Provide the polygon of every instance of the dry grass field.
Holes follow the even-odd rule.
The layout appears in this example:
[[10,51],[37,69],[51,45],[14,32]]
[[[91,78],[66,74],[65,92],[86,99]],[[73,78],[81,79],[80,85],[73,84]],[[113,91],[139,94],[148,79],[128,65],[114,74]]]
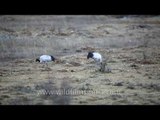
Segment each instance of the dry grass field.
[[[62,15],[58,16],[54,15],[1,15],[0,18],[0,104],[3,105],[159,105],[160,103],[160,16],[116,15],[99,15],[95,16],[89,15]],[[99,66],[95,64],[92,59],[87,59],[87,55],[89,51],[96,51],[102,54],[107,61],[105,66],[111,70],[111,72],[103,72],[99,71]],[[47,54],[55,56],[58,60],[55,62],[49,62],[47,65],[35,62],[35,59],[43,54]]]

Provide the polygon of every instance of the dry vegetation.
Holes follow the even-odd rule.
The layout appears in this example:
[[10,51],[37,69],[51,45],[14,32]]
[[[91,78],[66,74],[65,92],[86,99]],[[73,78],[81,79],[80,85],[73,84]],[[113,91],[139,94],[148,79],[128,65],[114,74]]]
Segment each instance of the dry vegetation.
[[[0,104],[5,105],[40,105],[67,105],[83,104],[92,105],[130,105],[138,104],[142,105],[147,104],[160,104],[160,33],[160,16],[53,16],[15,16],[3,15],[5,16],[0,16],[0,92]],[[100,52],[106,59],[101,67],[97,65],[91,60],[86,58],[87,54],[90,50]],[[34,61],[40,54],[47,54],[54,55],[58,60],[55,62],[48,63],[48,65],[37,63]]]

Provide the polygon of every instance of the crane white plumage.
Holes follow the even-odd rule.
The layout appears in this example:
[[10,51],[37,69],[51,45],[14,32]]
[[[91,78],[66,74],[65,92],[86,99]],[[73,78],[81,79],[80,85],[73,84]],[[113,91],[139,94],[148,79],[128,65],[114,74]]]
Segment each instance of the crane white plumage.
[[36,62],[44,63],[48,62],[55,61],[55,58],[51,55],[41,55],[40,57],[36,59]]
[[95,60],[94,61],[98,63],[102,63],[102,55],[100,53],[96,52],[89,52],[87,56],[87,59],[91,58]]

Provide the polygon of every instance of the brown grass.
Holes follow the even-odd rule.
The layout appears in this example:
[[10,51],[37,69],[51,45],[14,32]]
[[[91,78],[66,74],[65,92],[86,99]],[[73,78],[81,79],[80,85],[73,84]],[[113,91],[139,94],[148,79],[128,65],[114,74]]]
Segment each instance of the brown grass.
[[[94,105],[99,104],[111,105],[146,104],[159,104],[160,96],[159,97],[160,74],[159,70],[160,66],[160,51],[159,47],[160,43],[159,34],[160,30],[159,23],[159,16],[144,16],[136,17],[122,16],[118,17],[114,16],[18,16],[0,16],[0,79],[0,104],[14,105],[17,104],[49,105],[88,104]],[[102,68],[99,72],[99,66],[97,67],[92,59],[87,60],[87,55],[88,51],[95,51],[100,52],[107,61]],[[100,93],[88,94],[64,95],[51,94],[48,92],[63,89],[81,90],[88,93],[96,91]],[[46,65],[35,62],[35,58],[42,54],[49,54],[54,56],[57,58],[56,62],[50,62]],[[44,90],[45,94],[37,94]],[[102,94],[103,92],[107,92],[107,94]]]

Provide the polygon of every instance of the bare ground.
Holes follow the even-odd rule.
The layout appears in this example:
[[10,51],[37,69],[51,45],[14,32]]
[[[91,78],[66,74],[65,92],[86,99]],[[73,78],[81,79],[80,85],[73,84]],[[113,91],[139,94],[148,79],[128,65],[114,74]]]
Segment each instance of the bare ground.
[[[73,105],[77,104],[84,105],[152,105],[160,105],[160,46],[159,48],[160,41],[159,37],[160,29],[160,16],[0,16],[0,46],[1,51],[0,74],[0,104],[5,105]],[[108,60],[106,65],[112,72],[99,72],[99,66],[94,63],[93,60],[85,58],[90,50],[98,51]],[[58,61],[45,64],[36,63],[35,58],[42,54],[50,54],[55,55],[58,59]]]

